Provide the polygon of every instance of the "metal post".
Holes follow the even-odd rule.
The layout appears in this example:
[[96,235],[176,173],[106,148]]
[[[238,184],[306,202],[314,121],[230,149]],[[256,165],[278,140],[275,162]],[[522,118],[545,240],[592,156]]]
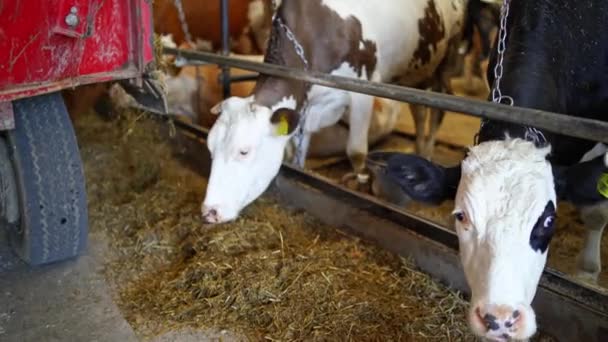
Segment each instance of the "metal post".
[[[222,55],[227,56],[230,54],[230,43],[229,20],[229,0],[220,0],[221,18],[221,24],[222,46]],[[223,94],[224,98],[228,98],[231,94],[230,90],[230,67],[224,64],[221,68],[222,70],[219,82],[221,82],[223,87]]]

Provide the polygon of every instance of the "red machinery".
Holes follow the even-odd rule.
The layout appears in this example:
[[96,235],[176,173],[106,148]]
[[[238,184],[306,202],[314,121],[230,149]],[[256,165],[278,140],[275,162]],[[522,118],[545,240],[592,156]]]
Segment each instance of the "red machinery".
[[166,113],[166,102],[156,83],[149,75],[154,65],[151,0],[0,0],[0,233],[6,229],[12,245],[22,259],[31,264],[43,264],[73,257],[79,254],[86,245],[88,226],[85,184],[78,147],[69,116],[59,90],[80,85],[111,81],[118,81],[144,107]]

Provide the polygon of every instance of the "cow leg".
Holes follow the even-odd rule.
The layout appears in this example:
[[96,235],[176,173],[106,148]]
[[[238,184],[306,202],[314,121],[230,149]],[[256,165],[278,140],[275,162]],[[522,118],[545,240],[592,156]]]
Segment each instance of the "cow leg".
[[581,208],[581,214],[586,230],[586,235],[583,249],[579,255],[577,271],[577,277],[584,281],[592,283],[597,283],[597,279],[601,269],[601,246],[602,234],[608,222],[608,202],[603,202],[593,206]]
[[[431,108],[429,133],[426,141],[426,145],[422,155],[428,158],[432,158],[436,141],[437,131],[438,131],[445,116],[445,111],[437,108]],[[443,92],[452,95],[453,93],[448,73],[446,72],[446,68],[442,68],[442,70],[439,70],[439,81],[433,86],[432,90],[436,92]]]
[[417,155],[423,155],[425,150],[425,134],[426,118],[426,114],[427,108],[424,106],[414,104],[410,104],[410,110],[412,114],[416,132],[415,151]]
[[433,155],[436,142],[436,138],[437,132],[442,122],[445,115],[445,111],[435,108],[431,108],[430,125],[428,137],[425,143],[425,147],[422,155],[426,158],[431,159]]
[[349,111],[349,134],[347,144],[347,155],[355,172],[346,174],[341,180],[345,182],[356,177],[359,188],[367,184],[369,176],[365,171],[366,165],[366,159],[368,151],[368,136],[369,128],[373,111],[373,96],[363,94],[351,93],[351,101]]

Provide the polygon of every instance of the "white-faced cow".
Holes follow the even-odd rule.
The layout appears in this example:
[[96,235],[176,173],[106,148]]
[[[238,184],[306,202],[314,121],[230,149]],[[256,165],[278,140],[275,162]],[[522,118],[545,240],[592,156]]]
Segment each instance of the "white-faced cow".
[[[283,0],[275,13],[265,62],[298,68],[303,68],[342,76],[441,90],[448,87],[447,77],[436,78],[435,74],[443,75],[449,48],[456,45],[461,34],[465,7],[464,0],[309,0],[305,1]],[[303,130],[302,149],[297,162],[302,167],[311,133],[336,123],[346,112],[350,122],[347,152],[356,175],[364,175],[365,160],[368,149],[368,132],[374,97],[272,76],[260,76],[252,95],[245,98],[231,97],[218,104],[213,111],[220,115],[209,134],[208,147],[212,156],[212,168],[206,195],[202,208],[204,220],[211,223],[223,222],[236,218],[242,209],[262,194],[279,171],[286,144],[300,126]],[[425,115],[423,107],[413,106],[412,112],[419,118]],[[438,111],[434,118],[441,118],[444,114]],[[300,112],[306,117],[301,125]]]
[[[601,234],[608,221],[608,155],[605,151],[594,157],[581,159],[596,143],[515,124],[490,120],[481,125],[476,145],[471,148],[459,167],[445,168],[412,155],[395,155],[387,163],[388,173],[412,199],[435,203],[455,197],[456,230],[460,243],[460,255],[467,280],[472,292],[470,316],[470,325],[477,335],[497,340],[529,338],[536,330],[535,313],[531,306],[547,257],[548,247],[553,234],[556,216],[557,199],[570,201],[580,208],[588,233],[578,270],[594,278],[600,270],[599,254]],[[607,121],[608,114],[608,0],[575,1],[565,0],[511,0],[506,30],[507,34],[501,85],[502,93],[512,97],[515,105]],[[493,69],[497,59],[493,51],[488,77],[494,83]]]

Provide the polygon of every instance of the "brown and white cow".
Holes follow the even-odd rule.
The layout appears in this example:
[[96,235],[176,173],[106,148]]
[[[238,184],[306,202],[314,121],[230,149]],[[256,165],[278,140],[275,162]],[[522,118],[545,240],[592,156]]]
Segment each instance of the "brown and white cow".
[[[445,70],[449,52],[453,52],[461,34],[465,8],[464,0],[386,0],[375,2],[364,0],[283,0],[273,19],[272,32],[264,62],[299,68],[303,68],[343,76],[438,90],[449,89]],[[335,123],[347,112],[350,122],[347,152],[356,175],[365,180],[365,160],[368,149],[368,134],[374,97],[277,77],[261,76],[252,94],[246,98],[230,97],[213,108],[219,117],[209,134],[208,147],[213,158],[210,178],[202,210],[205,221],[212,223],[223,222],[236,218],[242,209],[262,194],[279,171],[287,143],[300,128],[303,133],[298,143],[302,147],[297,163],[303,166],[311,134]],[[412,111],[417,119],[425,118],[424,107],[412,106]],[[444,113],[435,112],[436,127]],[[422,141],[418,141],[418,150],[422,149]]]

